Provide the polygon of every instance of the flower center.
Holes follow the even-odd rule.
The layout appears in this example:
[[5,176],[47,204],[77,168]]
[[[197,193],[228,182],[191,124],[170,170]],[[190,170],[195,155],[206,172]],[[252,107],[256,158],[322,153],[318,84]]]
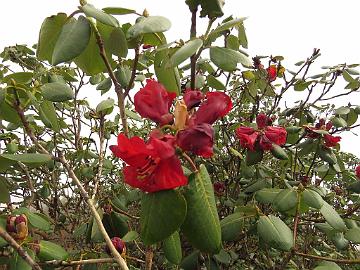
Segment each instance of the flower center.
[[143,180],[152,174],[156,168],[160,161],[160,157],[154,158],[150,156],[147,156],[146,160],[147,162],[141,167],[137,168],[137,179],[142,180]]

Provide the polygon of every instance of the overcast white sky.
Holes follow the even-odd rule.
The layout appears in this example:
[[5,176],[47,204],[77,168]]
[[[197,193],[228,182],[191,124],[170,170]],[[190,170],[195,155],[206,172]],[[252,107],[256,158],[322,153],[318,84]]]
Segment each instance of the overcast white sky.
[[[359,34],[360,18],[359,14],[360,6],[360,0],[296,0],[252,0],[248,1],[232,0],[226,0],[224,8],[225,15],[234,15],[234,17],[250,17],[245,21],[249,43],[249,55],[283,55],[287,60],[288,64],[304,59],[312,53],[313,48],[320,48],[322,53],[320,60],[321,65],[329,65],[341,63],[360,63],[360,43]],[[24,0],[1,0],[0,5],[1,9],[0,24],[0,48],[15,44],[33,44],[37,42],[37,36],[42,22],[45,17],[61,12],[70,13],[76,9],[79,1],[73,0],[36,0],[32,1]],[[180,38],[187,39],[189,35],[189,12],[184,0],[88,0],[98,8],[109,6],[115,6],[131,8],[141,13],[146,7],[151,15],[162,15],[172,20],[172,27],[167,34],[167,41]],[[352,143],[342,141],[342,149],[356,154],[360,157],[360,146],[357,142],[360,138],[354,135],[347,135],[346,140]],[[118,18],[120,23],[124,22],[133,21],[135,17],[127,16]],[[207,22],[204,18],[199,24],[202,30]],[[360,105],[359,94],[356,100],[351,101]]]

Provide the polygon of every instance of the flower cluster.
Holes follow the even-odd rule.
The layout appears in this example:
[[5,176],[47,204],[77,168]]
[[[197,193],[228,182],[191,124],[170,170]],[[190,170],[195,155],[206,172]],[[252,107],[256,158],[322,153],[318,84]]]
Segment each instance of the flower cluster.
[[324,145],[327,147],[334,147],[340,142],[341,138],[340,136],[333,136],[329,134],[328,133],[328,132],[333,126],[331,121],[330,121],[326,123],[325,119],[321,118],[317,124],[313,127],[309,126],[306,127],[307,137],[312,138],[318,138],[323,137],[324,141]]
[[15,240],[20,241],[24,240],[28,235],[28,222],[27,217],[23,214],[16,216],[8,216],[7,219],[6,226],[6,230]]
[[[202,92],[195,90],[187,90],[184,95],[183,100],[179,100],[176,105],[174,114],[170,113],[170,109],[177,94],[168,92],[161,84],[154,80],[147,80],[147,84],[136,93],[134,97],[135,110],[144,118],[154,121],[160,128],[169,126],[173,130],[175,130],[175,134],[163,134],[163,129],[156,129],[151,132],[147,141],[135,136],[131,138],[127,138],[124,134],[118,134],[118,144],[110,146],[110,149],[116,157],[121,158],[128,165],[123,169],[124,177],[124,181],[131,186],[138,188],[146,192],[156,192],[162,190],[173,189],[187,184],[187,178],[184,174],[182,169],[180,160],[176,154],[177,146],[181,149],[206,158],[213,156],[213,149],[214,131],[212,125],[216,120],[224,116],[231,110],[232,106],[231,100],[225,93],[219,92],[208,92],[205,96]],[[195,107],[199,107],[196,111]]]
[[271,126],[272,120],[264,114],[262,113],[256,116],[257,129],[250,127],[242,126],[236,129],[236,134],[240,141],[240,145],[244,148],[254,151],[258,149],[265,151],[266,150],[270,150],[273,148],[273,144],[280,145],[284,145],[286,141],[287,133],[283,127],[279,127]]

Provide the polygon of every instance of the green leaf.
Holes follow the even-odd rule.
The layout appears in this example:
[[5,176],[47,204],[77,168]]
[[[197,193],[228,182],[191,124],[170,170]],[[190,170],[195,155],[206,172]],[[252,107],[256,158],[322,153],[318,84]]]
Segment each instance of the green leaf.
[[259,150],[253,151],[249,150],[247,151],[246,160],[246,164],[247,166],[251,166],[255,164],[260,162],[261,161],[263,157],[263,153],[265,153],[261,150]]
[[324,161],[330,163],[328,164],[333,165],[337,163],[337,159],[336,156],[330,148],[326,147],[320,147],[318,150],[319,157]]
[[124,15],[129,14],[136,13],[136,11],[131,9],[124,8],[118,7],[105,7],[107,8],[103,8],[103,11],[109,14],[118,15]]
[[101,113],[103,115],[107,115],[111,113],[113,109],[115,101],[111,98],[109,98],[107,99],[102,101],[97,105],[96,110],[97,113]]
[[[10,202],[10,195],[7,182],[5,177],[0,176],[0,203],[6,203]],[[1,163],[1,159],[0,161]]]
[[120,84],[123,88],[127,88],[130,82],[132,73],[131,69],[127,66],[121,66],[116,70],[115,75]]
[[[30,270],[33,268],[17,253],[19,252],[13,252],[13,254],[10,260],[9,269],[10,270]],[[35,257],[35,254],[33,250],[29,249],[26,248],[25,250],[32,259],[36,258]]]
[[208,75],[207,78],[207,82],[208,86],[217,90],[225,90],[226,88],[224,84],[219,80],[217,79],[212,75]]
[[125,114],[130,118],[137,121],[142,121],[142,118],[136,113],[127,109],[125,109]]
[[58,82],[55,82],[51,83],[47,83],[40,87],[43,96],[46,100],[54,102],[64,102],[70,100],[74,98],[74,93],[72,89],[67,85],[63,83]]
[[248,48],[248,42],[245,29],[244,24],[243,22],[241,23],[237,26],[238,30],[238,39],[241,46],[246,49]]
[[109,42],[109,52],[119,57],[126,57],[128,53],[128,47],[126,38],[124,33],[123,31],[120,27],[118,28],[114,28],[110,35]]
[[220,221],[222,240],[223,241],[235,241],[242,230],[244,226],[244,219],[247,217],[242,214],[244,213],[236,212],[234,213],[229,215]]
[[313,82],[309,81],[304,81],[301,80],[297,81],[294,85],[294,90],[297,91],[303,91]]
[[148,17],[142,17],[139,21],[129,28],[126,34],[127,38],[129,39],[133,39],[141,35],[148,33],[153,33],[164,32],[170,29],[171,25],[171,23],[167,18],[160,16],[150,16]]
[[305,189],[302,193],[302,197],[304,202],[309,206],[316,209],[320,209],[323,205],[324,204],[324,200],[322,198],[318,193],[314,191],[309,189]]
[[45,119],[44,123],[46,126],[46,122],[47,120],[50,125],[50,129],[51,128],[56,132],[60,132],[60,126],[58,118],[56,113],[55,108],[52,102],[50,101],[43,101],[40,106],[39,111],[41,115],[39,116],[43,119]]
[[335,209],[330,205],[326,202],[324,200],[324,203],[322,207],[320,209],[321,214],[323,215],[325,219],[335,230],[342,231],[346,231],[347,228],[346,227],[345,223]]
[[10,160],[22,162],[26,164],[41,164],[46,163],[51,160],[51,156],[47,154],[27,153],[23,154],[4,154],[0,155],[2,157]]
[[77,21],[72,21],[64,25],[56,43],[53,51],[52,58],[52,65],[56,65],[60,63],[69,61],[73,59],[79,55],[84,51],[87,46],[90,39],[91,31],[90,25],[88,21],[85,17],[81,16]]
[[167,260],[172,263],[176,265],[180,265],[182,258],[182,254],[181,243],[179,233],[178,231],[174,232],[174,233],[164,240],[163,245],[164,254]]
[[214,254],[218,253],[221,247],[221,229],[215,201],[213,186],[209,175],[203,163],[199,168],[198,172],[191,175],[190,174],[188,187],[185,194],[188,208],[186,218],[182,227],[182,230],[189,241],[193,246],[201,251]]
[[272,186],[272,180],[270,179],[258,179],[252,182],[245,188],[244,192],[248,194],[248,193],[252,193],[262,189],[264,188],[268,188]]
[[56,15],[50,16],[45,19],[41,26],[37,47],[36,55],[39,60],[47,60],[50,64],[52,61],[52,56],[54,48],[60,34],[61,30],[67,19],[67,15],[64,13],[59,13]]
[[39,251],[37,255],[37,256],[40,260],[41,261],[58,260],[63,261],[67,259],[69,255],[64,248],[61,247],[61,246],[51,242],[43,240],[40,240],[39,245]]
[[159,192],[144,194],[141,203],[141,213],[140,217],[141,231],[140,235],[145,245],[150,245],[165,239],[175,232],[180,227],[184,220],[186,215],[186,202],[183,196],[178,191],[172,190],[159,191]]
[[322,262],[318,264],[319,265],[312,270],[342,270],[342,268],[338,266],[335,262],[323,261]]
[[343,232],[336,232],[330,237],[331,239],[331,240],[334,244],[338,250],[343,250],[347,248],[349,244],[349,242],[348,240],[344,238],[344,236]]
[[17,84],[27,84],[31,82],[33,77],[33,73],[31,72],[17,72],[8,75],[3,78],[3,82],[6,83],[10,84],[13,79]]
[[285,189],[278,193],[274,199],[273,201],[273,205],[275,209],[281,212],[285,212],[297,206],[297,195],[298,197],[297,191],[291,188],[292,189]]
[[44,231],[48,231],[51,229],[51,225],[47,217],[42,214],[38,213],[31,212],[28,208],[22,207],[20,207],[14,211],[14,213],[19,214],[24,214],[26,215],[28,219],[30,224],[34,227]]
[[79,8],[88,16],[94,18],[99,21],[105,24],[110,26],[119,27],[119,23],[116,18],[108,14],[103,11],[96,8],[91,4],[87,4]]
[[335,112],[334,110],[335,114],[341,115],[345,115],[349,113],[350,113],[350,108],[348,107],[342,106],[340,107],[336,109],[335,108]]
[[200,13],[200,16],[203,17],[207,16],[210,18],[214,18],[223,16],[224,12],[223,14],[222,8],[224,4],[224,0],[202,0],[200,1],[202,9]]
[[345,233],[345,238],[353,243],[358,244],[360,244],[360,229],[359,227],[355,227],[353,228],[352,228]]
[[139,237],[139,234],[135,231],[130,231],[122,237],[122,240],[125,242],[131,242],[135,240]]
[[17,124],[21,123],[21,120],[16,110],[8,104],[5,101],[0,107],[0,119],[2,119],[11,123]]
[[180,268],[186,270],[191,270],[198,269],[198,265],[199,253],[201,252],[197,251],[195,251],[183,259],[180,265]]
[[351,191],[359,194],[360,192],[360,181],[356,181],[358,182],[355,182],[351,184],[346,188]]
[[214,258],[219,262],[223,264],[227,264],[226,265],[230,264],[231,260],[231,258],[230,254],[223,249],[217,254],[215,256],[214,254]]
[[282,189],[274,188],[263,188],[255,193],[255,198],[258,202],[265,203],[272,203],[277,195],[278,193],[282,191]]
[[211,47],[210,50],[210,58],[213,63],[218,67],[226,71],[230,72],[235,70],[237,66],[238,63],[241,63],[243,66],[248,67],[252,66],[252,63],[250,59],[245,55],[237,51],[232,50],[227,48],[215,47]]
[[293,240],[293,234],[291,230],[280,218],[270,215],[268,216],[261,216],[257,224],[257,230],[260,238],[272,247],[281,250],[285,251],[289,251],[294,245]]
[[177,66],[183,62],[191,56],[196,53],[199,48],[203,45],[203,43],[201,39],[193,39],[188,42],[177,50],[170,58],[166,66],[168,68]]
[[273,143],[272,146],[271,152],[273,156],[277,158],[277,159],[284,160],[288,160],[289,157],[288,156],[286,152],[282,147],[278,145]]
[[179,74],[178,70],[176,67],[172,68],[166,68],[165,66],[167,62],[169,59],[168,53],[168,49],[164,50],[162,50],[157,52],[155,55],[154,66],[155,74],[159,82],[163,84],[166,89],[170,92],[175,92],[178,96],[181,91],[180,77]]
[[217,36],[222,32],[236,26],[243,24],[243,21],[246,20],[246,17],[241,18],[235,19],[225,22],[225,23],[218,26],[218,27],[211,31],[208,37],[209,40],[211,40],[215,38]]
[[111,88],[112,84],[112,81],[110,77],[103,79],[98,85],[97,84],[96,90],[107,91]]
[[340,117],[333,117],[331,120],[334,126],[337,127],[347,127],[348,124],[347,124],[346,120]]

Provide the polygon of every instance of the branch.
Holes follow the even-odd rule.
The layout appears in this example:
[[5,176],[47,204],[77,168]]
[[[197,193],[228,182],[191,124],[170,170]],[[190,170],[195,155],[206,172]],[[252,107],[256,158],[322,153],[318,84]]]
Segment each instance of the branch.
[[0,229],[0,237],[2,237],[10,246],[14,248],[19,255],[26,263],[32,267],[32,269],[38,270],[42,270],[42,269],[29,255],[11,236],[11,235],[6,232],[1,226]]
[[[193,90],[195,87],[195,81],[196,65],[196,61],[197,59],[196,54],[193,54],[190,59],[191,59],[191,89]],[[191,11],[192,15],[191,20],[190,39],[196,37],[196,22],[197,6],[195,9]]]
[[138,45],[135,49],[135,55],[133,65],[131,77],[128,85],[125,91],[124,96],[125,97],[129,94],[129,90],[130,91],[135,79],[136,75],[136,69],[139,59],[139,48]]
[[122,122],[123,128],[123,132],[125,136],[128,136],[128,129],[126,115],[125,113],[124,94],[123,90],[115,75],[113,71],[110,63],[108,59],[107,58],[106,54],[103,40],[99,32],[94,23],[92,23],[93,28],[96,38],[97,43],[99,47],[100,55],[105,65],[109,75],[115,87],[115,91],[117,95],[118,99],[118,105],[120,113],[120,117]]
[[322,260],[329,261],[342,264],[360,264],[360,259],[334,259],[334,258],[318,256],[304,253],[295,251],[294,254],[300,256],[307,258],[318,260]]

